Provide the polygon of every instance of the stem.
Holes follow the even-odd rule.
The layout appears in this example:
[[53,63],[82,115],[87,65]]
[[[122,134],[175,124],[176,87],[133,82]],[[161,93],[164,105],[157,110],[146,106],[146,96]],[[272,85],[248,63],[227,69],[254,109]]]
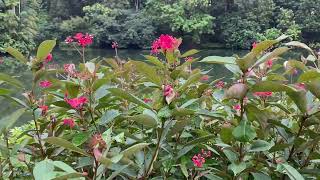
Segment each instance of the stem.
[[[7,159],[9,167],[9,168],[11,172],[9,178],[11,180],[15,179],[13,178],[14,172],[14,168],[11,162],[10,157],[9,155]],[[4,132],[4,137],[6,142],[6,146],[7,148],[9,152],[10,150],[9,141],[7,131]]]
[[35,117],[35,113],[33,109],[33,120],[35,125],[36,133],[40,147],[42,158],[45,159],[45,155],[46,157],[44,149],[41,142],[40,130],[38,129],[38,125],[36,120]]
[[84,55],[85,47],[82,47],[82,58],[84,65],[85,63],[85,56]]
[[[244,120],[243,119],[244,111],[244,99],[243,97],[240,101],[241,108],[240,113],[240,121]],[[243,155],[244,157],[243,152],[243,144],[244,143],[240,142],[239,153],[239,161],[241,162],[243,159]]]
[[[300,136],[304,126],[304,124],[307,118],[305,115],[303,118],[302,116],[300,127],[295,139],[299,137]],[[288,157],[288,161],[290,161],[294,153],[295,147],[294,143],[291,149]]]
[[152,159],[146,172],[148,173],[144,175],[146,176],[144,177],[148,178],[149,174],[150,175],[153,165],[154,162],[156,161],[158,153],[159,153],[160,145],[161,140],[164,127],[164,122],[162,122],[162,126],[158,133],[158,139],[155,152],[154,153],[152,157]]
[[99,165],[98,160],[97,162],[96,158],[94,158],[94,164],[95,162],[94,169],[94,174],[93,179],[96,179],[97,177],[97,172]]

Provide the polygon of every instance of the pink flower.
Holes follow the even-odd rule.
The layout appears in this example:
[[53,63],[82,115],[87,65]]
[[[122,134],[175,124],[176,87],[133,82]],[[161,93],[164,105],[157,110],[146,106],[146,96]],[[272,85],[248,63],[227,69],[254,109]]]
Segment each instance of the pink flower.
[[146,103],[152,102],[152,99],[148,98],[144,98],[143,101]]
[[202,154],[197,154],[199,155],[194,155],[192,159],[192,160],[194,164],[194,166],[201,168],[205,162],[205,158],[200,155]]
[[45,61],[45,63],[47,63],[51,61],[52,61],[53,57],[51,53],[49,53],[46,58]]
[[240,111],[241,109],[241,105],[239,104],[237,104],[233,106],[233,109],[236,111]]
[[75,64],[64,64],[64,72],[71,76],[73,76],[75,73]]
[[193,57],[187,57],[186,56],[185,61],[192,61],[193,59]]
[[162,34],[158,39],[153,42],[151,47],[152,51],[150,51],[154,54],[158,53],[160,48],[163,51],[171,51],[179,47],[181,43],[181,40],[174,38],[173,36],[167,35]]
[[257,43],[255,41],[252,45],[252,47],[253,49],[257,47]]
[[114,41],[112,43],[112,47],[113,49],[118,48],[118,43]]
[[271,92],[256,92],[252,94],[255,94],[253,95],[260,97],[261,98],[265,98],[270,97],[274,94]]
[[201,77],[201,80],[204,81],[208,81],[209,80],[209,76],[207,75],[205,75]]
[[63,121],[63,125],[70,126],[68,127],[73,128],[75,125],[75,123],[73,119],[69,118],[70,119],[64,119]]
[[215,86],[215,87],[219,89],[223,89],[225,85],[225,83],[226,82],[220,81],[216,83]]
[[85,47],[92,44],[93,42],[93,35],[91,35],[87,33],[85,35],[81,33],[77,33],[74,37],[74,40],[75,38],[78,42],[78,46],[79,44],[80,46]]
[[45,80],[43,82],[42,80],[39,84],[39,86],[43,88],[47,88],[51,86],[53,84],[49,81]]
[[209,150],[210,151],[206,151],[203,149],[202,148],[201,153],[204,158],[210,158],[211,156],[211,151]]
[[86,97],[82,96],[78,98],[75,98],[71,99],[65,98],[65,100],[72,108],[77,109],[82,109],[83,105],[87,103],[88,101]]
[[165,85],[164,90],[164,95],[165,97],[169,96],[173,93],[173,89],[171,85]]
[[71,36],[69,36],[65,39],[65,43],[68,44],[72,43],[74,40]]
[[42,105],[38,107],[43,111],[41,112],[42,116],[46,115],[48,110],[48,106],[44,105]]
[[295,84],[295,87],[299,90],[306,90],[305,84],[303,83],[297,83],[299,84]]
[[273,64],[273,60],[271,59],[270,59],[266,61],[267,68],[270,68],[268,69],[272,68]]

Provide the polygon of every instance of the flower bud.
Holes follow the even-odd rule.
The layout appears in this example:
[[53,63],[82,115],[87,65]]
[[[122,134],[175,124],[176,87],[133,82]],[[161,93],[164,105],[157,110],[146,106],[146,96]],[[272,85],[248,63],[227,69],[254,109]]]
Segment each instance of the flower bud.
[[248,86],[246,84],[240,83],[236,83],[238,84],[235,84],[228,89],[225,94],[225,97],[229,99],[240,99],[244,98],[248,90]]

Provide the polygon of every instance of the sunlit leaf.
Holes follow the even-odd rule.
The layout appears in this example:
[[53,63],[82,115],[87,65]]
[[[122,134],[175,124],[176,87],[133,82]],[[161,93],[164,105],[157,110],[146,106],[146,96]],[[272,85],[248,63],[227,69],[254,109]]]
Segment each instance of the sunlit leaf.
[[39,61],[41,61],[45,59],[48,55],[50,53],[51,53],[56,44],[56,40],[45,40],[47,41],[43,41],[39,46],[37,52],[37,56],[36,56]]
[[15,58],[20,61],[24,64],[27,64],[28,60],[25,58],[23,54],[16,49],[11,47],[9,47],[4,50]]

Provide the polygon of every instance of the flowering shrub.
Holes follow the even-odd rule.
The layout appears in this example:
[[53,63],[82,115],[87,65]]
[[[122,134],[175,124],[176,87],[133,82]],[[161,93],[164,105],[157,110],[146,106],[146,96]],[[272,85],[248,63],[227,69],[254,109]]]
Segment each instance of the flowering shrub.
[[[6,51],[28,66],[33,73],[32,88],[27,91],[19,80],[1,73],[0,79],[6,83],[1,90],[1,95],[18,104],[22,107],[0,121],[0,131],[3,139],[0,143],[0,177],[12,179],[18,178],[42,180],[49,179],[201,179],[315,179],[319,172],[319,109],[320,103],[318,58],[311,49],[302,43],[296,42],[281,43],[286,37],[256,43],[251,51],[243,57],[227,57],[211,56],[203,58],[199,63],[222,64],[235,75],[227,80],[219,79],[215,80],[200,69],[191,67],[198,60],[196,56],[197,50],[190,50],[182,54],[179,49],[182,40],[168,35],[161,35],[152,45],[152,55],[145,55],[146,61],[121,60],[116,53],[115,59],[97,60],[86,61],[84,51],[79,51],[83,61],[77,66],[73,64],[65,64],[62,69],[49,69],[44,65],[56,43],[51,39],[40,44],[35,58],[29,61],[19,52],[11,47]],[[283,53],[296,48],[304,48],[313,58],[286,61],[284,66],[278,61]],[[66,42],[77,48],[76,43],[83,48],[92,43],[93,39],[92,35],[79,33],[75,36],[66,38]],[[32,114],[32,122],[23,128],[11,130],[13,123],[26,112]],[[11,91],[10,86],[23,90],[24,99],[10,98]],[[114,43],[113,47],[116,51],[118,45]],[[292,74],[293,69],[298,72]]]

